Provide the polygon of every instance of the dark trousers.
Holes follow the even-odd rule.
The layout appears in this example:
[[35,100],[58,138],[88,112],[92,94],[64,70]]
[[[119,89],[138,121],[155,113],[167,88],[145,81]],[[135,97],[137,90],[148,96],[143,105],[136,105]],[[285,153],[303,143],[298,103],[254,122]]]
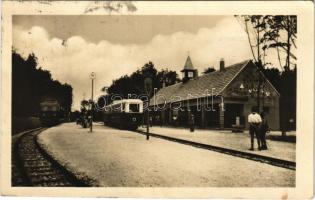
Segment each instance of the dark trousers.
[[194,132],[195,127],[193,123],[191,126],[190,124],[190,132]]
[[261,130],[260,132],[261,146],[263,148],[267,148],[266,141],[266,132],[268,131],[264,130]]
[[254,146],[254,137],[256,136],[258,147],[260,150],[261,146],[261,137],[259,129],[259,124],[253,124],[255,125],[250,125],[250,129],[249,131],[251,139],[251,147],[253,150]]

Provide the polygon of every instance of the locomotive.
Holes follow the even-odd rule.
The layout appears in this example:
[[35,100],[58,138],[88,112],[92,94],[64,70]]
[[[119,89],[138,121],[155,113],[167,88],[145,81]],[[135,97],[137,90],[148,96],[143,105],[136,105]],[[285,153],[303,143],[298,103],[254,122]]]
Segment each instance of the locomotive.
[[61,107],[59,103],[56,99],[52,99],[50,98],[43,100],[40,104],[40,111],[41,109],[40,118],[41,124],[44,126],[52,126],[57,124],[60,122],[61,114]]
[[117,127],[123,129],[135,130],[136,129],[141,125],[143,117],[143,104],[142,100],[138,99],[122,99],[124,100],[113,101],[113,103],[109,105],[104,107],[103,115],[103,119],[104,125],[112,126]]

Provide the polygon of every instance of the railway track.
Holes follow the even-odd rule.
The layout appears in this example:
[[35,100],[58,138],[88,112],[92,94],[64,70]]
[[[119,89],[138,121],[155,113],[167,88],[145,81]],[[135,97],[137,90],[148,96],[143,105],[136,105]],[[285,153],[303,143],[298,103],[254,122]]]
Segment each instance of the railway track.
[[[153,133],[149,133],[149,137],[150,136],[175,142],[200,148],[218,152],[230,155],[247,159],[272,165],[275,166],[284,168],[292,170],[296,170],[296,163],[294,162],[276,158],[251,153],[247,152],[230,149],[222,147],[215,146],[191,141],[177,138],[167,136]],[[139,133],[147,136],[147,132],[137,130],[133,132]]]
[[68,171],[43,150],[37,142],[37,135],[45,129],[41,128],[35,130],[29,131],[19,135],[12,139],[12,186],[30,186],[53,187],[79,187],[90,186],[85,182],[77,179],[72,173]]

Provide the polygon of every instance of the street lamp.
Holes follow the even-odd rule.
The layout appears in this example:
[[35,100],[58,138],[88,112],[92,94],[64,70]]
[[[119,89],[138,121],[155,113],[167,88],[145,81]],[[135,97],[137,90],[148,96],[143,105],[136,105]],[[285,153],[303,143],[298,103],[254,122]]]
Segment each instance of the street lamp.
[[91,119],[90,132],[92,132],[93,128],[92,129],[93,125],[93,88],[94,80],[96,77],[95,71],[94,73],[93,71],[90,75],[90,78],[92,82],[92,86],[91,97]]

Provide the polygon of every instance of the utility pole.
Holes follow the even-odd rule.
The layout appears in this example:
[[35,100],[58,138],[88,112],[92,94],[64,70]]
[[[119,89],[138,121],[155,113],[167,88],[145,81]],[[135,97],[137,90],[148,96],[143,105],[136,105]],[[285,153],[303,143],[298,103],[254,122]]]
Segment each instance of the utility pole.
[[147,134],[146,135],[146,139],[149,140],[149,124],[150,126],[149,112],[150,100],[152,88],[152,79],[150,75],[151,74],[145,74],[146,78],[144,80],[144,85],[145,91],[148,97],[147,110],[146,117],[147,125],[146,130]]

